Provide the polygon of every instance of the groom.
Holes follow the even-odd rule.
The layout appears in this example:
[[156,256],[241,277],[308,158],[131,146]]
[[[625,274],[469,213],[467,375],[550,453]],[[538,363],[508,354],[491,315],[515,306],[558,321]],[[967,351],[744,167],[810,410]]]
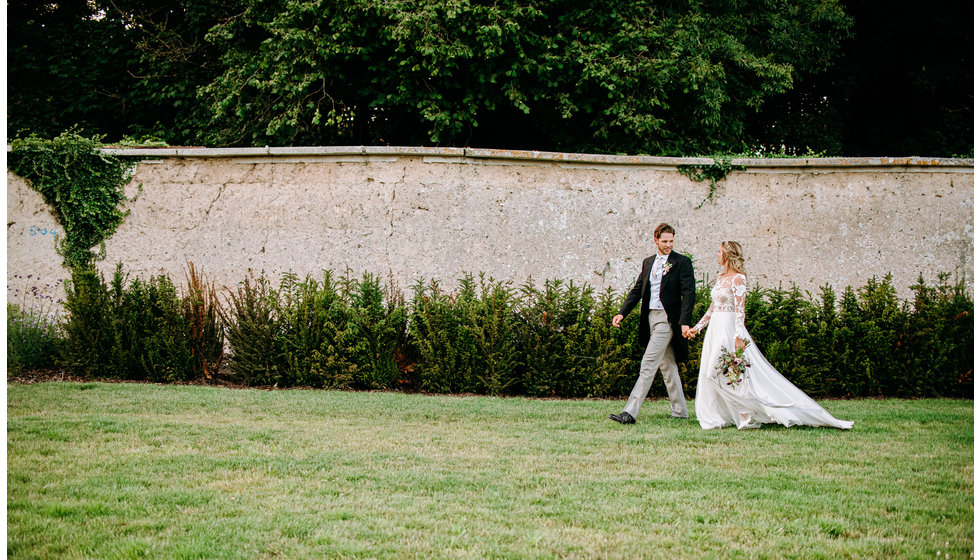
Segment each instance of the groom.
[[695,297],[695,283],[692,261],[687,257],[673,252],[674,229],[663,222],[654,231],[657,254],[644,259],[640,274],[617,315],[613,319],[613,327],[619,327],[622,320],[640,302],[642,315],[639,328],[639,342],[645,349],[636,383],[622,413],[609,415],[610,419],[623,424],[634,424],[641,405],[649,391],[658,369],[662,372],[671,405],[671,418],[688,418],[688,412],[676,361],[684,361],[688,355],[688,337]]

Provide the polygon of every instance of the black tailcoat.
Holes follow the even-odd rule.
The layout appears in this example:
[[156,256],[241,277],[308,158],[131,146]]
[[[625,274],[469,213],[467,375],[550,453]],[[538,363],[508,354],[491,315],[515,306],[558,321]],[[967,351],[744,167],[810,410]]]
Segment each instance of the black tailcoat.
[[[685,361],[689,354],[687,339],[682,336],[681,325],[690,326],[695,299],[695,285],[693,265],[688,257],[672,251],[668,256],[669,270],[662,276],[660,288],[660,299],[673,330],[671,345],[678,363]],[[642,314],[639,323],[639,343],[643,349],[648,344],[650,336],[649,324],[647,317],[650,307],[650,279],[651,271],[656,255],[644,259],[642,269],[634,286],[628,294],[619,312],[624,318],[640,302]]]

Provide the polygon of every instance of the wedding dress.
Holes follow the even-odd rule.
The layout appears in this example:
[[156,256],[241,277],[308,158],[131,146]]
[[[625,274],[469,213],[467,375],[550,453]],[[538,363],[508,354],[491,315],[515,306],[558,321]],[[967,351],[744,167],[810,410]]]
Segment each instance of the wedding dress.
[[[699,332],[707,325],[702,351],[695,401],[695,414],[703,430],[734,425],[739,429],[756,428],[768,423],[777,423],[786,426],[824,426],[850,430],[854,422],[838,420],[779,373],[765,358],[744,327],[746,290],[745,275],[736,274],[725,277],[719,277],[711,291],[712,305],[694,328]],[[721,373],[718,362],[724,348],[733,352],[736,336],[746,342],[745,356],[750,364],[739,384],[730,384],[725,375]]]

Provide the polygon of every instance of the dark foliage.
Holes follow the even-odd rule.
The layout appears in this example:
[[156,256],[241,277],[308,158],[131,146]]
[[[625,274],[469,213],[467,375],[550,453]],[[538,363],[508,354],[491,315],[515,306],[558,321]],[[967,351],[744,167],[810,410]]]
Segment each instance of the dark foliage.
[[[636,376],[642,351],[635,342],[638,313],[632,313],[618,330],[610,324],[621,302],[610,289],[598,295],[589,287],[551,280],[538,289],[529,281],[519,290],[491,278],[465,276],[454,293],[445,291],[435,282],[415,284],[413,301],[406,305],[396,290],[370,275],[337,281],[328,271],[322,281],[285,274],[278,292],[264,279],[247,278],[228,298],[222,319],[231,349],[231,367],[240,381],[250,385],[372,389],[405,389],[431,392],[550,397],[613,397],[629,394]],[[787,378],[813,397],[971,397],[973,393],[973,302],[963,282],[950,283],[948,275],[942,275],[932,285],[919,278],[912,302],[898,300],[891,278],[871,279],[860,290],[845,289],[840,299],[828,285],[816,298],[797,289],[752,289],[746,298],[746,325],[763,354]],[[194,331],[186,313],[188,298],[182,301],[166,276],[127,284],[119,267],[109,286],[93,269],[76,269],[67,287],[66,320],[59,341],[62,363],[74,376],[183,381],[201,375],[191,344]],[[686,395],[695,393],[703,336],[692,342],[690,358],[679,366]],[[705,312],[711,295],[706,281],[698,287],[695,319]],[[663,396],[663,386],[654,383],[652,396]]]
[[144,380],[159,382],[185,381],[193,378],[192,355],[190,345],[190,333],[182,302],[169,278],[162,274],[147,281],[136,279],[127,285],[127,278],[119,264],[108,286],[100,273],[89,267],[74,268],[68,285],[65,306],[67,314],[60,346],[61,363],[74,373],[90,377]]
[[31,133],[50,138],[74,125],[112,139],[156,137],[176,145],[443,145],[588,152],[686,155],[756,150],[858,155],[972,156],[972,19],[961,15],[961,6],[948,1],[926,7],[905,0],[882,7],[863,0],[688,2],[610,1],[597,11],[592,4],[508,0],[495,3],[393,0],[303,2],[240,0],[149,2],[143,0],[93,0],[86,2],[12,2],[8,7],[8,121],[11,137]]
[[193,263],[189,263],[186,277],[187,291],[183,300],[184,315],[189,330],[188,337],[192,359],[192,375],[196,378],[211,378],[216,374],[224,356],[224,334],[220,316],[220,305],[213,283],[209,284],[195,268]]

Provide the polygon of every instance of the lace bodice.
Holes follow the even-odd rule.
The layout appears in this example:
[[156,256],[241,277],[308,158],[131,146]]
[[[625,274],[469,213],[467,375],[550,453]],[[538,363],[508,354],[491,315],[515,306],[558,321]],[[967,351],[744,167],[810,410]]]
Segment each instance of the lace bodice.
[[709,323],[713,312],[732,312],[736,314],[736,336],[744,341],[751,340],[744,325],[745,311],[745,301],[747,292],[746,279],[743,274],[735,274],[730,276],[718,278],[711,290],[711,305],[699,322],[692,328],[699,332]]

